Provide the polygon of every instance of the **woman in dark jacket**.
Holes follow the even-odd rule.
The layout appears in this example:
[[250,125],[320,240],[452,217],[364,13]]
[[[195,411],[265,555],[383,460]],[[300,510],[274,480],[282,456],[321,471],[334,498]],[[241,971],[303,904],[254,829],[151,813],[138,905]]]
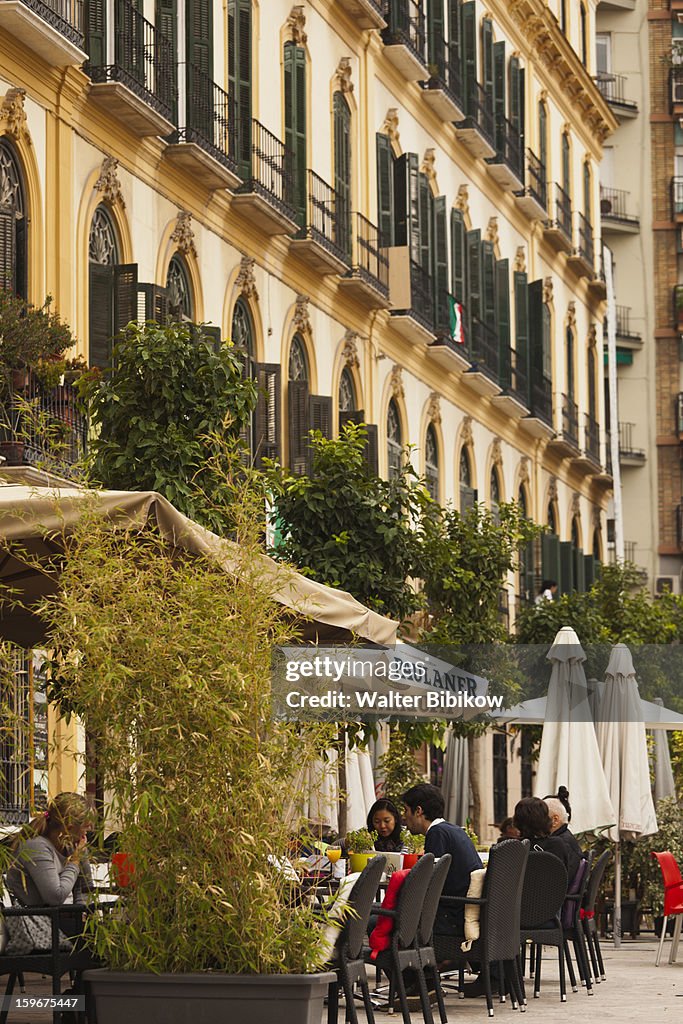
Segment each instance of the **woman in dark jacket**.
[[514,825],[519,831],[521,839],[528,839],[532,846],[537,845],[542,846],[543,842],[549,835],[551,831],[551,820],[547,806],[544,801],[536,797],[529,797],[521,800],[516,804],[513,821]]
[[367,820],[367,830],[376,832],[378,837],[374,844],[376,851],[380,852],[403,853],[407,851],[401,839],[401,816],[395,805],[389,799],[383,798],[376,801],[370,809]]

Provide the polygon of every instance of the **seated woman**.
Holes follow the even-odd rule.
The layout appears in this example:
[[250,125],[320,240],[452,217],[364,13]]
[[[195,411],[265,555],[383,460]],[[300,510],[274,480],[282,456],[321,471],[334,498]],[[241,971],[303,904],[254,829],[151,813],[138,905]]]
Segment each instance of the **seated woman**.
[[552,825],[547,805],[544,801],[536,797],[528,797],[519,801],[515,808],[513,820],[514,827],[519,831],[519,837],[530,841],[531,847],[538,846],[544,849],[544,842],[550,834]]
[[93,821],[93,812],[83,796],[68,792],[59,794],[49,802],[48,809],[35,818],[23,829],[15,843],[13,863],[7,874],[7,887],[23,906],[61,906],[75,890],[86,890],[93,887],[86,854],[87,832]]
[[374,845],[376,851],[380,852],[401,853],[409,852],[401,840],[401,816],[395,805],[389,799],[381,798],[373,804],[368,814],[367,827],[370,832],[375,831],[377,835]]
[[513,817],[505,817],[499,826],[500,834],[496,842],[501,842],[508,839],[519,839],[520,835],[519,831],[515,826]]

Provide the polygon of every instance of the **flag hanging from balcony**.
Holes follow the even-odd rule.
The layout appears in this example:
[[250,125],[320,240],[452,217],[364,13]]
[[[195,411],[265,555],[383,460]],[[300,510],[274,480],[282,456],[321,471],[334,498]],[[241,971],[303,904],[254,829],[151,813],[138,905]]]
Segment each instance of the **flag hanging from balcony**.
[[465,340],[464,333],[463,310],[462,304],[458,303],[451,295],[448,296],[450,333],[451,339],[458,344],[464,344]]

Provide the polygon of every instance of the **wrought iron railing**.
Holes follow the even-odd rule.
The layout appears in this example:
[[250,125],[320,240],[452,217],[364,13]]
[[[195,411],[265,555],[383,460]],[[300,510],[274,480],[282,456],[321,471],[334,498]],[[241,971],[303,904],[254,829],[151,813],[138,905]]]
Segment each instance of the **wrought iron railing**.
[[[507,389],[528,408],[530,403],[529,394],[529,377],[525,358],[514,349],[510,348],[509,353],[502,355],[503,362],[509,367],[507,375]],[[501,374],[504,368],[501,367]]]
[[584,261],[594,267],[595,258],[594,255],[594,239],[592,226],[585,216],[581,212],[577,212],[578,236],[576,250],[576,254],[584,259]]
[[530,392],[531,404],[531,412],[533,416],[541,419],[550,426],[553,426],[552,396],[552,381],[544,375],[537,379],[534,375],[531,380]]
[[83,0],[21,0],[26,6],[40,16],[42,20],[55,29],[65,38],[80,48],[84,45],[83,18],[84,5]]
[[677,66],[670,69],[670,112],[673,112],[674,107],[680,107],[683,103],[683,67]]
[[645,459],[645,450],[637,446],[633,443],[633,435],[635,424],[630,422],[619,422],[619,453],[632,458]]
[[551,205],[551,219],[548,223],[548,227],[557,227],[563,234],[568,242],[572,243],[572,219],[571,198],[557,182],[555,182],[553,191],[554,193]]
[[476,317],[472,316],[470,320],[468,355],[475,368],[485,373],[499,385],[501,377],[501,367],[500,352],[497,332],[492,328]]
[[632,338],[636,339],[641,338],[641,333],[631,328],[631,308],[623,305],[616,305],[616,335],[622,338]]
[[527,179],[528,183],[527,187],[529,192],[536,201],[546,210],[548,202],[548,189],[546,175],[546,167],[530,148],[527,151]]
[[599,72],[594,78],[594,82],[605,100],[610,104],[616,106],[634,110],[637,109],[637,104],[633,101],[626,99],[624,95],[624,89],[627,79],[625,75],[618,74],[614,74],[610,72]]
[[427,87],[444,89],[458,106],[463,106],[463,85],[458,48],[441,37],[434,40],[435,53],[430,53],[430,78]]
[[88,430],[86,417],[83,413],[76,387],[70,384],[52,386],[43,384],[32,372],[14,371],[0,380],[0,439],[3,454],[8,464],[22,464],[38,466],[71,476],[75,465],[83,460],[86,452]]
[[193,64],[178,64],[179,75],[185,78],[185,115],[182,123],[170,137],[171,142],[184,142],[197,144],[216,160],[232,170],[236,170],[235,149],[235,127],[233,99],[204,72]]
[[629,223],[637,224],[639,219],[638,217],[628,212],[628,198],[630,193],[624,190],[601,186],[600,189],[600,208],[602,217],[624,222]]
[[492,98],[488,92],[476,81],[470,81],[465,92],[465,102],[467,119],[478,129],[480,133],[491,145],[495,147],[495,139],[494,116]]
[[600,465],[600,426],[598,421],[590,414],[585,414],[585,452],[596,465]]
[[334,255],[350,264],[351,252],[350,212],[345,201],[341,199],[335,190],[313,171],[309,169],[307,176],[307,189],[305,215],[305,222],[296,236],[300,238],[310,238]]
[[568,396],[563,393],[561,400],[562,435],[564,439],[568,441],[576,447],[578,447],[578,406],[576,402]]
[[256,120],[252,118],[250,164],[248,176],[239,188],[237,192],[246,193],[253,192],[265,199],[279,212],[293,220],[296,216],[293,204],[294,191],[293,184],[293,152]]
[[433,331],[435,326],[434,299],[431,275],[417,262],[410,260],[410,269],[411,302],[409,312],[411,316],[426,328]]
[[492,158],[492,162],[502,161],[517,177],[520,181],[524,181],[524,151],[523,138],[506,117],[498,115],[495,119],[495,144],[497,153],[496,157]]
[[[120,81],[163,117],[170,119],[176,97],[175,70],[175,56],[172,45],[160,31],[143,17],[130,0],[115,0],[114,64],[106,64],[106,57],[101,65],[93,63],[92,57],[86,65],[86,70],[94,83]],[[86,39],[86,46],[90,52],[90,44]]]
[[683,215],[683,177],[673,177],[671,183],[671,201],[672,217]]
[[382,247],[378,228],[360,213],[355,213],[356,247],[354,264],[351,273],[364,279],[385,296],[388,297],[388,279],[389,263],[386,248]]
[[387,23],[387,27],[382,34],[383,41],[387,45],[405,45],[422,63],[426,63],[425,6],[421,0],[384,0],[384,17]]

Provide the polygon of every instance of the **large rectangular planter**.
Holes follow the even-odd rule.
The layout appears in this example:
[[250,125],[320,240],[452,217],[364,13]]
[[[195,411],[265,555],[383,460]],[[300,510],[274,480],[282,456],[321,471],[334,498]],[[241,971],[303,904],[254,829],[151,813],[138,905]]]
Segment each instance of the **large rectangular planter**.
[[92,970],[84,973],[88,1009],[97,1024],[225,1024],[243,1022],[247,1024],[321,1024],[324,1000],[328,986],[337,977],[333,972],[307,975],[236,975],[200,973],[154,975],[143,973]]

